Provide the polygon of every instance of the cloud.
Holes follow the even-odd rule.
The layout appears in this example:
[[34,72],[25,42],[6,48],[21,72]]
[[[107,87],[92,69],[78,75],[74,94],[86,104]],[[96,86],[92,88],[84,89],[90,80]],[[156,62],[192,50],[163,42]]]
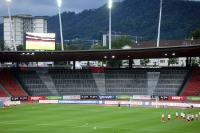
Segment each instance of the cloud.
[[[11,15],[22,14],[29,14],[33,16],[42,16],[46,15],[51,16],[58,14],[58,11],[57,0],[11,0],[11,2],[9,4]],[[98,8],[102,6],[108,2],[108,0],[62,0],[61,12],[68,11],[72,11],[78,13],[86,9],[94,9]],[[7,5],[6,0],[0,0],[0,16],[7,16],[8,14]],[[0,22],[1,24],[3,19],[1,17]]]
[[[33,16],[43,16],[47,15],[48,16],[52,16],[58,14],[58,11],[57,0],[11,0],[10,4],[9,2],[10,11],[11,15],[22,14],[29,14]],[[108,2],[108,0],[62,0],[61,12],[68,11],[70,11],[78,13],[86,9],[96,9],[102,6]],[[8,13],[6,0],[0,0],[0,16],[4,16],[8,16]],[[1,17],[0,18],[0,23],[4,22],[3,21],[3,18]],[[121,0],[112,0],[115,1],[123,1]]]

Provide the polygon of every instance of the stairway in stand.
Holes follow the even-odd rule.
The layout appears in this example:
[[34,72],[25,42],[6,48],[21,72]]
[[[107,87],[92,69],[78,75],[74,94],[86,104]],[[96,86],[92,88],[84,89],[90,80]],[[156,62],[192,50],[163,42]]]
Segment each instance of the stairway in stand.
[[8,97],[8,96],[2,89],[1,87],[0,89],[0,97]]

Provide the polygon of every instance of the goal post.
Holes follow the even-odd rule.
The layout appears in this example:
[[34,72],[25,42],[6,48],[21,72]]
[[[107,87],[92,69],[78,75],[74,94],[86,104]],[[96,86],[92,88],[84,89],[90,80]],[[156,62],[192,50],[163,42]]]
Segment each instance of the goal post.
[[129,107],[139,106],[148,107],[152,107],[159,108],[159,97],[151,97],[147,99],[143,99],[132,97],[130,97],[129,103]]

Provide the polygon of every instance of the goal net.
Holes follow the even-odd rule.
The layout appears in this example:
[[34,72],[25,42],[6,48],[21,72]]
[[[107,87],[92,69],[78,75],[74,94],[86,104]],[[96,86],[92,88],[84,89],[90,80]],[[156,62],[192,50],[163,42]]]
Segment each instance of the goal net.
[[131,97],[129,102],[130,104],[129,105],[130,107],[139,106],[148,107],[152,107],[159,108],[159,98],[157,97],[150,98],[146,99],[142,99],[134,97]]

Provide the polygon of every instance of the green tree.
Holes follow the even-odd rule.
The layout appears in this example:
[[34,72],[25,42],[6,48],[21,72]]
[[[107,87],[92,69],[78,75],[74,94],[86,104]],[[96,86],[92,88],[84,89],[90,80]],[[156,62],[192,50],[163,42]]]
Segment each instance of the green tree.
[[[114,49],[122,49],[122,47],[128,45],[132,45],[133,43],[130,39],[126,38],[119,37],[121,38],[118,38],[114,40],[112,40],[112,43],[111,46],[112,44],[111,48]],[[107,61],[107,66],[120,67],[122,64],[122,60],[111,60]],[[102,48],[104,49],[108,49],[108,46],[104,47]]]
[[149,62],[150,64],[150,60],[148,58],[146,59],[142,59],[140,60],[140,64],[146,67]]
[[[56,44],[55,47],[56,52],[57,51],[61,51],[62,47],[61,49],[61,44]],[[67,50],[67,48],[65,44],[63,44],[64,50]]]
[[5,50],[5,43],[6,42],[2,41],[0,43],[0,50],[3,51]]
[[177,58],[169,58],[168,61],[168,65],[169,67],[172,63],[172,67],[174,64],[178,64],[179,63]]
[[56,44],[55,47],[56,52],[57,51],[61,51],[61,44]]
[[191,34],[194,40],[195,39],[200,39],[200,28],[197,28],[196,30],[191,33]]
[[[125,60],[124,59],[123,64],[128,64],[129,66],[129,60]],[[136,64],[135,63],[133,59],[132,65]]]
[[68,45],[68,50],[79,50],[79,46],[76,44],[70,44],[72,45]]
[[81,50],[85,50],[85,47],[83,43],[80,49]]
[[111,46],[112,44],[111,48],[114,49],[122,49],[122,47],[128,45],[132,45],[133,43],[129,38],[119,37],[119,38],[112,40],[112,42]]
[[67,65],[69,63],[66,61],[60,61],[58,62],[54,62],[55,65]]
[[17,47],[17,51],[24,51],[24,49],[23,45],[18,45]]
[[29,62],[25,62],[25,63],[27,66],[28,68]]
[[200,64],[200,60],[198,59],[196,58],[198,57],[192,57],[191,62],[192,60],[192,65],[199,65]]
[[98,44],[99,45],[94,45],[89,49],[91,50],[95,50],[102,49],[102,46]]
[[1,51],[11,51],[11,49],[6,45],[4,41],[1,41],[0,43],[0,47]]
[[107,62],[107,66],[111,66],[115,67],[120,68],[120,67],[122,64],[122,60],[110,60],[108,61]]

